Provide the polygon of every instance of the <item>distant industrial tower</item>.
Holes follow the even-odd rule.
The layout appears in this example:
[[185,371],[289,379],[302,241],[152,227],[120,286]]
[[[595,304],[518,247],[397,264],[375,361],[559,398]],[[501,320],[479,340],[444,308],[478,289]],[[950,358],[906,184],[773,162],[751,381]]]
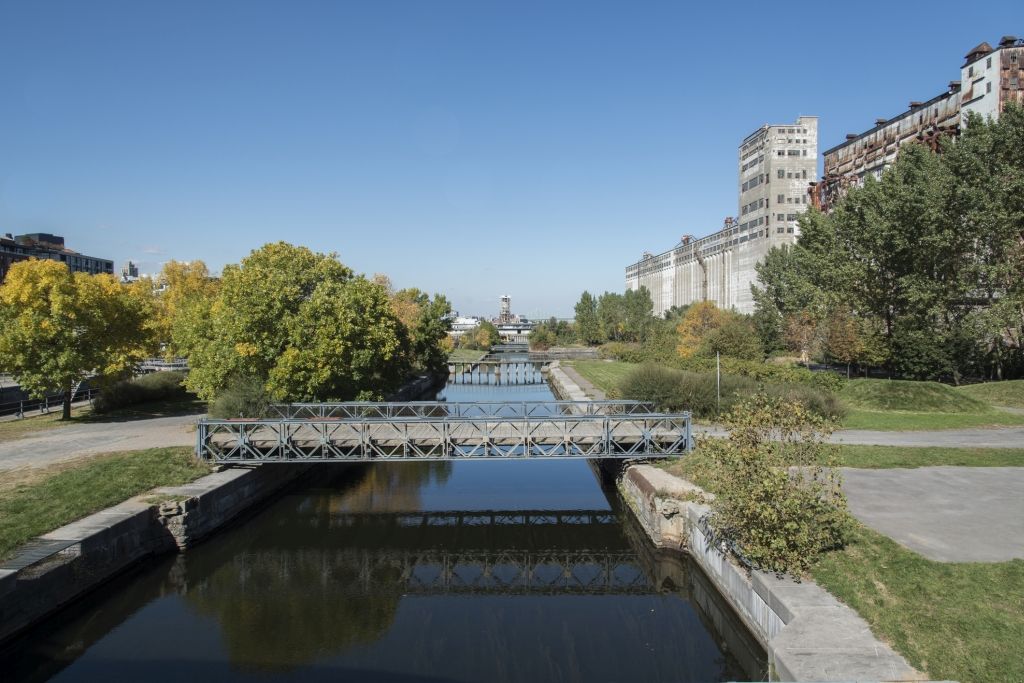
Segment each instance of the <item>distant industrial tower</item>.
[[499,324],[506,324],[514,322],[513,316],[511,312],[511,298],[507,295],[502,295],[500,301]]

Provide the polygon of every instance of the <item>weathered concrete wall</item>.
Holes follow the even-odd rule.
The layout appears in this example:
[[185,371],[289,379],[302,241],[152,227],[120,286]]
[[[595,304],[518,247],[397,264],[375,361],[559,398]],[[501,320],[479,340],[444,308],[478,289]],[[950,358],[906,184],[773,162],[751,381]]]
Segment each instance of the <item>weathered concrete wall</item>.
[[307,467],[294,465],[280,466],[269,465],[250,469],[232,469],[214,473],[184,486],[163,488],[129,500],[55,530],[41,537],[48,540],[75,541],[66,550],[20,570],[0,570],[0,641],[11,637],[147,557],[189,547],[231,521],[241,512],[266,499],[308,471]]
[[783,681],[895,681],[926,680],[905,659],[873,636],[867,623],[851,609],[812,581],[799,581],[759,571],[749,572],[733,563],[728,555],[710,544],[701,526],[701,518],[709,512],[708,506],[687,499],[704,492],[692,484],[646,464],[627,467],[621,479],[621,489],[627,502],[650,539],[659,547],[685,550],[689,553],[767,651],[776,679]]

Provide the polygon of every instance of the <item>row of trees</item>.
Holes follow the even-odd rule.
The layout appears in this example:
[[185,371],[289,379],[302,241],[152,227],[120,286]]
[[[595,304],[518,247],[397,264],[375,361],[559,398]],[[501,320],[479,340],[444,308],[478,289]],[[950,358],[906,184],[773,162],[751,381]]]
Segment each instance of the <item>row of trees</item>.
[[807,354],[820,351],[840,361],[884,364],[906,377],[959,379],[964,375],[1003,377],[1024,375],[1021,335],[1024,328],[1024,109],[1009,105],[996,123],[972,115],[959,139],[944,142],[938,154],[917,143],[904,147],[896,162],[879,180],[868,177],[863,187],[852,189],[828,216],[812,210],[801,217],[801,236],[794,248],[773,250],[757,270],[763,286],[755,289],[757,326],[764,337],[799,347]]
[[238,264],[226,266],[221,278],[212,278],[203,262],[167,263],[156,283],[145,279],[128,286],[109,275],[71,274],[62,263],[31,260],[13,265],[0,291],[0,368],[14,375],[28,392],[37,396],[58,389],[65,397],[65,417],[69,416],[72,388],[94,372],[109,380],[129,374],[141,359],[156,353],[187,357],[191,368],[186,386],[204,399],[213,399],[233,382],[242,381],[262,388],[274,399],[302,401],[381,398],[414,372],[437,373],[445,371],[447,335],[451,308],[444,296],[431,297],[417,289],[394,290],[385,276],[370,279],[356,275],[332,254],[323,254],[281,242],[255,250]]

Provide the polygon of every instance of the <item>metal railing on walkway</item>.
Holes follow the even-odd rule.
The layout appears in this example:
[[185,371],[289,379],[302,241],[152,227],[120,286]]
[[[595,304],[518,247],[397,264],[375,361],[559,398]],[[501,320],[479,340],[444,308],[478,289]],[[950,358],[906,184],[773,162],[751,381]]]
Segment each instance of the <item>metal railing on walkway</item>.
[[616,414],[466,417],[322,418],[262,420],[199,420],[196,450],[198,458],[224,463],[303,462],[344,462],[519,459],[612,459],[677,457],[688,453],[692,446],[690,413],[635,415]]
[[493,401],[471,402],[420,401],[399,403],[371,402],[306,403],[272,404],[266,409],[270,418],[291,419],[329,418],[348,419],[372,418],[383,419],[418,417],[527,417],[561,415],[590,415],[607,414],[648,415],[656,413],[652,403],[629,400],[603,400],[599,401]]
[[[29,399],[0,403],[0,416],[13,416],[21,418],[35,414],[39,415],[46,414],[52,411],[62,409],[63,398],[59,395],[45,397],[41,399]],[[78,389],[72,396],[72,405],[84,402],[92,403],[99,393],[99,389],[94,388]]]

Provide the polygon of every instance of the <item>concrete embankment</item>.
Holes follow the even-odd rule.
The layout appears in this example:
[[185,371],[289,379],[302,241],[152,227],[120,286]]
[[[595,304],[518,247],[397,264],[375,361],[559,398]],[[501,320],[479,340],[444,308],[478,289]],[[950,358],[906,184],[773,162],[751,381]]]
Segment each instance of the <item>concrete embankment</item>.
[[[704,522],[710,511],[709,506],[693,501],[698,495],[708,495],[693,484],[650,465],[627,465],[620,473],[619,489],[640,527],[656,547],[684,551],[689,554],[767,653],[774,681],[919,681],[927,678],[908,664],[905,659],[875,637],[864,619],[811,580],[799,581],[760,571],[749,571],[737,565],[728,554],[711,543]],[[552,366],[549,376],[553,391],[560,397],[586,401],[585,394],[562,369]]]
[[[267,500],[309,471],[309,466],[290,464],[225,469],[183,486],[159,488],[59,528],[33,541],[0,570],[0,643],[43,619],[99,585],[111,580],[130,566],[155,555],[182,550],[207,537],[249,509]],[[396,401],[417,399],[437,388],[445,379],[434,376],[421,376],[413,379],[388,399]]]
[[236,518],[240,513],[265,500],[307,472],[308,467],[288,465],[226,470],[214,473],[184,486],[160,488],[89,516],[48,533],[30,545],[44,554],[49,547],[62,549],[16,569],[0,569],[0,641],[7,639],[37,622],[136,563],[154,555],[187,548]]

